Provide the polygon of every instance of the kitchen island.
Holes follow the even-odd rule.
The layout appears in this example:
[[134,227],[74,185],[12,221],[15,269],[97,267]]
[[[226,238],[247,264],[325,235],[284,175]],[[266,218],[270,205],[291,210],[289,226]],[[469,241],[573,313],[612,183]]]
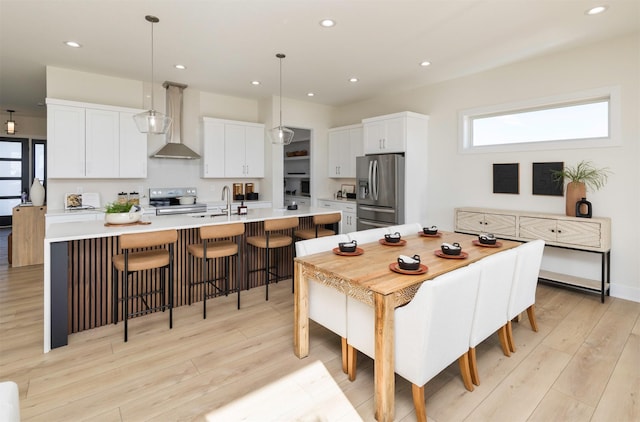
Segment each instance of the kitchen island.
[[[188,254],[186,248],[187,244],[200,242],[198,227],[237,222],[246,222],[245,236],[263,234],[263,224],[265,220],[296,216],[300,218],[300,227],[309,229],[312,225],[311,216],[336,212],[317,208],[301,207],[297,210],[287,210],[283,208],[251,209],[247,215],[189,214],[161,216],[145,215],[143,219],[147,224],[108,226],[101,220],[59,223],[49,225],[46,232],[44,248],[44,352],[66,345],[68,334],[106,325],[111,322],[111,257],[119,253],[118,236],[122,234],[149,232],[176,228],[179,234],[175,252],[174,278],[175,288],[174,307],[188,304],[188,287],[186,279],[188,270]],[[263,285],[262,272],[254,272],[247,280],[244,289]],[[249,264],[256,266],[263,264],[260,257],[254,254],[245,258]],[[283,261],[294,259],[289,252],[280,257]]]

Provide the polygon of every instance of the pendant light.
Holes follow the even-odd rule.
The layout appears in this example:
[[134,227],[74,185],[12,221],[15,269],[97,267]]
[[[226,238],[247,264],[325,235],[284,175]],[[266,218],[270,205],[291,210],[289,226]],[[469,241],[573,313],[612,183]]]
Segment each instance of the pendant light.
[[164,114],[159,112],[154,109],[154,67],[154,42],[153,29],[154,23],[158,23],[159,19],[154,16],[148,15],[144,18],[151,23],[151,109],[142,113],[137,114],[133,117],[139,131],[143,133],[156,134],[166,134],[171,123],[171,118]]
[[16,122],[13,120],[12,115],[15,111],[16,110],[6,110],[9,114],[9,120],[6,121],[6,133],[12,135],[16,133]]
[[282,125],[282,59],[286,58],[285,54],[279,53],[275,55],[280,60],[280,90],[279,97],[280,101],[279,120],[279,126],[275,127],[270,130],[270,136],[272,140],[272,144],[283,145],[289,145],[292,140],[294,135],[294,131]]

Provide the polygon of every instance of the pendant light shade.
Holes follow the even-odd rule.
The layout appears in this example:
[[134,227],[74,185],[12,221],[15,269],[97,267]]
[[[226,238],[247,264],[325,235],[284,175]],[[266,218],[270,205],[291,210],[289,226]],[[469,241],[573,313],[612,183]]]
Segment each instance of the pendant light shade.
[[280,53],[276,55],[280,62],[280,68],[279,75],[280,79],[279,86],[279,99],[280,103],[279,118],[279,125],[275,127],[269,131],[272,142],[272,144],[283,145],[289,145],[293,139],[294,135],[294,131],[282,125],[282,61],[286,56]]
[[153,29],[154,23],[158,23],[159,19],[154,16],[148,15],[144,18],[151,23],[151,109],[142,113],[137,114],[133,116],[135,122],[139,131],[143,133],[158,134],[166,134],[171,124],[171,118],[166,115],[155,110],[154,105],[154,42]]
[[9,119],[5,122],[6,128],[6,133],[12,135],[16,133],[16,122],[13,120],[12,115],[15,111],[13,110],[6,110],[9,114]]

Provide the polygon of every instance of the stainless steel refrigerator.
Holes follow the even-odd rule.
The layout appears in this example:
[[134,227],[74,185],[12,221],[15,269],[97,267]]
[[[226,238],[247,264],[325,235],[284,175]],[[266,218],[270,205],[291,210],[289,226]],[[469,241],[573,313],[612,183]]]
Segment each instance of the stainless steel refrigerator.
[[379,155],[369,155],[356,158],[357,196],[357,229],[362,230],[379,227],[384,227],[404,223],[404,211],[405,157],[400,154],[383,154]]

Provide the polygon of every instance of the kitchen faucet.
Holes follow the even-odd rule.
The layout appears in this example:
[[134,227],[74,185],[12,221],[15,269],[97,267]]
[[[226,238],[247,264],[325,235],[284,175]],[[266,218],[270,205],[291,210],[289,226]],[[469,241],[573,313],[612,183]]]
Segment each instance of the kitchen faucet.
[[224,210],[229,218],[231,214],[231,196],[230,189],[228,185],[225,185],[222,190],[222,198],[220,199],[224,200],[226,199],[227,204],[225,209],[222,210],[223,212]]

